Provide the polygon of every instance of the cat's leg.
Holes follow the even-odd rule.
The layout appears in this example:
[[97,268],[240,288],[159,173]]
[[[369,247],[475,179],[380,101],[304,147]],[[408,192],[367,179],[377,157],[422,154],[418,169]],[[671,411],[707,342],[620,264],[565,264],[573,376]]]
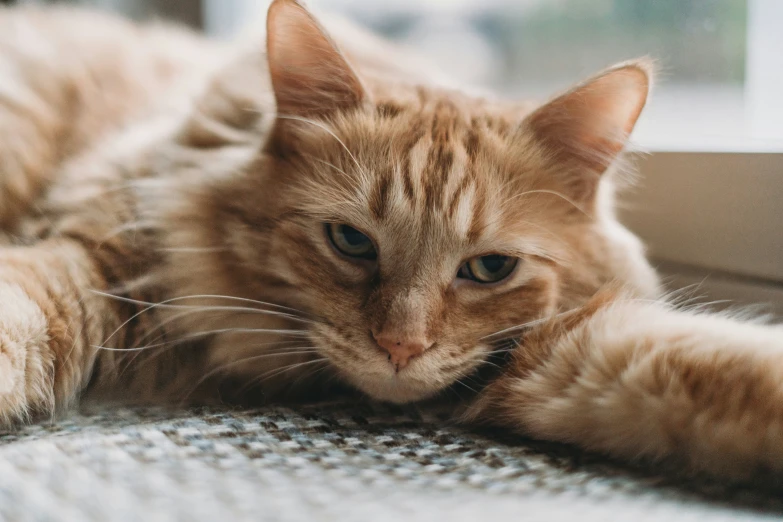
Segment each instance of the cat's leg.
[[48,415],[71,404],[88,382],[96,357],[96,347],[120,322],[113,302],[95,294],[92,290],[105,288],[106,284],[98,267],[80,244],[65,240],[49,240],[33,246],[0,248],[0,423],[5,424],[26,420],[36,415]]
[[750,479],[763,471],[783,475],[783,328],[733,320],[721,315],[696,314],[673,309],[665,304],[624,299],[607,299],[604,295],[580,310],[525,337],[506,374],[488,387],[466,416],[470,419],[509,427],[536,438],[566,442],[626,459],[669,460],[692,470],[739,479]]

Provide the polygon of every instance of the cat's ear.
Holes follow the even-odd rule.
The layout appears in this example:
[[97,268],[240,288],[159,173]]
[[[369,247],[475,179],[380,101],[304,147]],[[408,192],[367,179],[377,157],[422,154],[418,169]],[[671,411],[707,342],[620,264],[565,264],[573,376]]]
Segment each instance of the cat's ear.
[[605,172],[625,146],[646,102],[651,82],[652,66],[648,61],[641,60],[622,64],[605,71],[552,100],[529,115],[525,121],[525,128],[533,134],[533,139],[545,148],[547,155],[573,175],[584,176],[582,180],[572,180],[573,187],[588,192],[584,194],[573,194],[574,198],[583,200],[593,195],[599,176]]
[[334,43],[311,14],[297,0],[274,0],[269,9],[267,21],[267,49],[270,74],[279,114],[303,117],[322,117],[334,112],[353,108],[365,103],[367,96],[360,80]]

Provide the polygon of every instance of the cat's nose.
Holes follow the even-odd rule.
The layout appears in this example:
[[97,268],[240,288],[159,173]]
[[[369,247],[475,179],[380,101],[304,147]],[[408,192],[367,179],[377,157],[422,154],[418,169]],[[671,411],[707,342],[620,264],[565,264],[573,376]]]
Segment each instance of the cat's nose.
[[422,354],[432,344],[420,339],[405,339],[398,336],[392,336],[381,334],[379,335],[374,335],[377,344],[389,353],[389,360],[395,367],[397,371],[406,367],[412,359]]

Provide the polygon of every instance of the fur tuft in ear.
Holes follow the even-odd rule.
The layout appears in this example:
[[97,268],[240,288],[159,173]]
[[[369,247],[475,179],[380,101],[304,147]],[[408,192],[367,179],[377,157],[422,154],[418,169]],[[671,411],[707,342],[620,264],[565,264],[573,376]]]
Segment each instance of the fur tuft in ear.
[[366,100],[366,94],[361,82],[351,67],[333,42],[313,16],[296,0],[274,0],[270,6],[267,19],[267,49],[270,74],[279,114],[306,117],[323,117],[333,112],[357,107]]
[[528,116],[525,127],[553,158],[560,165],[573,175],[584,177],[581,181],[571,180],[573,185],[582,187],[587,193],[574,195],[582,200],[593,196],[600,175],[604,173],[623,149],[645,105],[650,87],[653,67],[650,61],[638,60],[620,64],[601,73],[547,103]]

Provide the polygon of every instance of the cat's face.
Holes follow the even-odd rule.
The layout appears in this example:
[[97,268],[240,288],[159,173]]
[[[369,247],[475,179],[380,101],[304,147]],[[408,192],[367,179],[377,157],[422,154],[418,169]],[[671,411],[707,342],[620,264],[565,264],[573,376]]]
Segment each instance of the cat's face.
[[491,356],[511,346],[497,343],[514,335],[500,333],[574,305],[614,276],[628,242],[611,239],[606,224],[614,219],[600,208],[601,176],[619,153],[646,99],[648,78],[645,68],[635,63],[609,71],[531,113],[449,92],[419,87],[369,88],[369,79],[360,79],[309,14],[293,0],[276,0],[270,9],[268,45],[271,77],[278,105],[278,119],[265,153],[255,168],[260,173],[236,200],[254,200],[253,221],[264,222],[262,240],[242,241],[237,254],[255,268],[252,276],[244,276],[247,289],[259,284],[275,290],[262,296],[307,311],[315,320],[307,325],[310,340],[348,382],[377,399],[406,403],[432,396],[459,381],[471,389],[471,374]]
[[444,96],[433,95],[433,99],[389,113],[388,108],[360,111],[330,124],[328,131],[310,122],[298,125],[296,146],[282,159],[272,159],[274,176],[283,180],[274,190],[286,204],[270,244],[269,261],[296,291],[298,303],[320,317],[310,332],[315,345],[335,364],[344,378],[376,398],[398,402],[422,399],[463,377],[470,388],[469,376],[496,346],[488,336],[553,312],[559,299],[558,264],[568,252],[557,236],[560,221],[579,221],[570,205],[544,197],[528,181],[517,180],[517,172],[530,160],[507,145],[509,132],[499,120],[475,119]]

